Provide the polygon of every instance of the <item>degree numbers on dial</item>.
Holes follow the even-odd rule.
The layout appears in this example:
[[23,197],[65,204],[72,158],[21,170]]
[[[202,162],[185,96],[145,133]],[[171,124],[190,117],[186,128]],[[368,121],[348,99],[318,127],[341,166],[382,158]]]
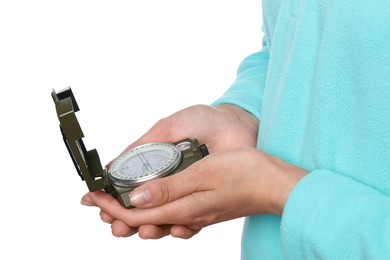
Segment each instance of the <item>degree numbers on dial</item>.
[[181,151],[175,145],[167,143],[149,143],[151,144],[142,145],[125,152],[114,161],[109,170],[109,176],[113,182],[119,185],[125,185],[127,186],[142,183],[148,180],[158,177],[162,177],[170,173],[181,161]]

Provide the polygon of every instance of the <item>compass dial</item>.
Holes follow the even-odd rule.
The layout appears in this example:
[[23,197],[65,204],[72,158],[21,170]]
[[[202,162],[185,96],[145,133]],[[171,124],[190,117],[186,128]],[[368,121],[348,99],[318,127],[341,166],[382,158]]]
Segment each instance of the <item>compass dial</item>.
[[182,156],[181,150],[173,144],[165,143],[150,143],[148,144],[142,145],[125,152],[116,159],[112,164],[108,173],[111,180],[115,185],[130,187],[137,186],[149,180],[165,176],[172,172],[177,167],[181,160]]

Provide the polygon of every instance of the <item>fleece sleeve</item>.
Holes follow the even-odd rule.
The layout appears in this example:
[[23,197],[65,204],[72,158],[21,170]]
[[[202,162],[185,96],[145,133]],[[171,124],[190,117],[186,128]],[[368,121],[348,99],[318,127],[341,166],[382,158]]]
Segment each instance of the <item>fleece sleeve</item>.
[[342,175],[326,170],[315,170],[308,175],[294,188],[286,205],[282,218],[281,233],[283,250],[286,259],[389,259],[390,255],[390,197],[376,190]]
[[234,104],[250,112],[258,118],[260,114],[264,89],[269,57],[269,53],[265,44],[263,41],[263,51],[255,53],[245,58],[241,63],[238,69],[236,79],[228,90],[223,95],[211,105],[216,106],[223,103]]

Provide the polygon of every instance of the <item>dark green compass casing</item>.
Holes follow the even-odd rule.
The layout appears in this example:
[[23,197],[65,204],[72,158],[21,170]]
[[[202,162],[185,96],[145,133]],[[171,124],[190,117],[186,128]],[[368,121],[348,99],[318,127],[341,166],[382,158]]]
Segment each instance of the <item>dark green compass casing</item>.
[[87,184],[89,191],[103,190],[115,197],[125,208],[131,208],[129,193],[136,187],[150,180],[174,174],[183,170],[190,165],[208,155],[208,151],[206,145],[200,145],[196,139],[185,139],[173,144],[163,143],[152,143],[139,146],[132,149],[122,154],[110,166],[115,169],[106,171],[102,166],[99,156],[96,149],[87,150],[82,139],[84,135],[75,114],[80,109],[70,87],[56,93],[54,89],[51,94],[56,108],[57,114],[60,124],[60,129],[66,146],[78,174]]

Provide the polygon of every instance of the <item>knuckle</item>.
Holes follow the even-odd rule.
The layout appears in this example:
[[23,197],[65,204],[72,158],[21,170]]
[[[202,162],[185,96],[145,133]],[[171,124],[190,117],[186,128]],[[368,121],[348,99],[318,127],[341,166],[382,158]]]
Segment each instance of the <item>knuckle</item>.
[[161,204],[165,204],[172,201],[175,197],[175,189],[174,185],[171,184],[166,182],[163,182],[159,187],[160,191],[159,189],[160,196],[159,200]]

